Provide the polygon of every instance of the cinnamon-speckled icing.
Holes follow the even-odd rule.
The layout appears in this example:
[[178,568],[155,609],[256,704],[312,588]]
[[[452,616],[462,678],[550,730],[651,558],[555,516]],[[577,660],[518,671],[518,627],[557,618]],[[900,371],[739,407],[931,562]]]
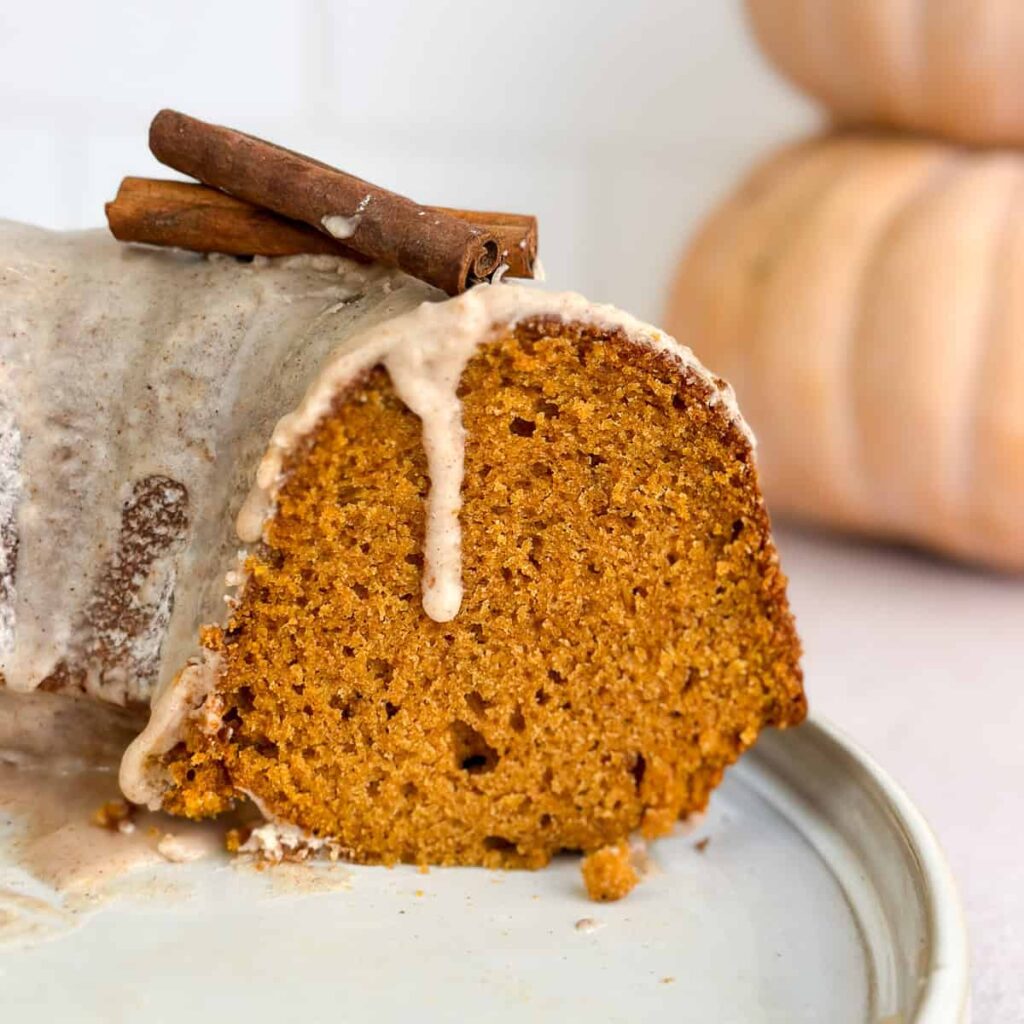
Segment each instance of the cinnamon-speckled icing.
[[228,590],[244,585],[240,547],[260,542],[288,459],[352,382],[375,364],[385,367],[401,400],[421,419],[430,483],[427,499],[422,598],[425,613],[442,622],[457,615],[462,600],[460,510],[464,440],[458,385],[464,367],[478,346],[520,322],[543,317],[592,326],[666,354],[708,384],[710,401],[746,432],[730,390],[669,336],[611,307],[592,304],[580,296],[511,285],[482,285],[452,299],[399,273],[327,256],[241,261],[121,246],[98,231],[63,235],[0,222],[0,655],[0,669],[10,690],[75,689],[117,703],[144,702],[156,691],[149,724],[124,756],[120,782],[129,799],[156,805],[164,783],[155,757],[175,744],[187,716],[201,713],[221,670],[218,656],[198,649],[199,626],[223,621]]
[[223,617],[224,577],[238,546],[232,523],[277,416],[297,403],[329,352],[351,331],[388,318],[442,294],[399,273],[331,257],[239,260],[123,246],[101,231],[61,234],[0,221],[0,675],[11,690],[28,691],[40,687],[81,691],[117,703],[147,702],[164,665],[180,666],[194,650],[198,626]]

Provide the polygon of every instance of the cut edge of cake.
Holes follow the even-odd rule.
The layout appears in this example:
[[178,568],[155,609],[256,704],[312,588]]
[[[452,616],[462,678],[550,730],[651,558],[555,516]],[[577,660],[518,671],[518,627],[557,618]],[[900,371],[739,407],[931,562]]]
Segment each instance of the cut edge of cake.
[[[737,406],[730,386],[706,370],[692,353],[663,332],[610,306],[592,304],[576,294],[554,294],[507,284],[477,287],[460,297],[422,306],[352,337],[327,361],[296,410],[279,420],[237,521],[239,538],[252,552],[265,543],[289,460],[300,450],[355,382],[383,364],[403,403],[420,417],[426,446],[431,493],[460,494],[462,462],[461,410],[457,393],[463,369],[481,346],[524,324],[551,324],[555,331],[576,327],[611,338],[621,338],[668,361],[701,387],[706,405],[735,429],[752,456],[754,439]],[[181,741],[188,723],[208,717],[212,728],[219,719],[215,690],[224,670],[224,658],[215,641],[207,643],[155,697],[148,726],[126,751],[121,770],[121,785],[129,800],[155,808],[161,806],[170,781],[163,759]],[[439,623],[457,618],[461,594],[458,518],[450,508],[432,509],[428,494],[423,597],[426,614]],[[274,815],[258,798],[254,799],[269,824],[261,835],[273,847],[266,833],[276,828],[287,840],[286,847],[322,847],[329,837],[315,836]],[[799,653],[789,617],[793,648],[790,652],[797,696],[776,724],[783,726],[801,721],[805,708],[796,659]],[[243,551],[236,567],[226,567],[226,595],[229,607],[236,607],[247,583]],[[777,573],[777,556],[772,548],[769,557]],[[784,604],[784,580],[779,572],[781,598]],[[763,515],[763,500],[756,496]]]

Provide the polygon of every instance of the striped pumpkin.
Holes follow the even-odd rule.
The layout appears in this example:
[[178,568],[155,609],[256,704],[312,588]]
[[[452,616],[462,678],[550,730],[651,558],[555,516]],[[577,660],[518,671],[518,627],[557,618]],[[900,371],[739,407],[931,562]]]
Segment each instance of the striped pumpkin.
[[826,105],[840,121],[883,124],[984,144],[1024,144],[1024,4],[1019,0],[747,0],[748,13],[759,43],[770,59],[799,87]]

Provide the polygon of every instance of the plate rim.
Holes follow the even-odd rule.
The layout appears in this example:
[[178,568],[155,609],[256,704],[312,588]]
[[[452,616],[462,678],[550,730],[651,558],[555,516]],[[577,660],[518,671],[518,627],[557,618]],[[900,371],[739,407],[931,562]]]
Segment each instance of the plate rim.
[[891,808],[903,831],[907,846],[919,865],[925,912],[930,938],[927,961],[923,966],[918,1005],[911,1024],[968,1024],[970,1002],[970,953],[966,920],[954,875],[934,830],[903,787],[860,742],[825,716],[813,713],[797,728],[814,734],[827,744],[840,749],[857,762],[879,794]]

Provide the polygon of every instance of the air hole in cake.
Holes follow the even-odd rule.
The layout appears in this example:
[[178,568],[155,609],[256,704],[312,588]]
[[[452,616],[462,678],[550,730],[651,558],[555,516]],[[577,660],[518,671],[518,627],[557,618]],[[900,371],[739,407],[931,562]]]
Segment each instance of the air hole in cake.
[[384,659],[378,658],[369,658],[367,661],[367,669],[375,678],[387,683],[393,679],[394,675],[394,667],[392,663]]
[[595,453],[588,453],[586,457],[591,467],[596,467],[607,463],[607,459]]
[[350,658],[355,656],[355,652],[354,648],[348,645],[343,645],[341,649],[343,656]]
[[337,503],[342,506],[356,502],[363,496],[363,490],[361,487],[347,485],[341,487],[337,493]]
[[249,686],[243,685],[235,693],[235,706],[236,715],[238,712],[245,713],[251,712],[254,709],[255,703],[253,691]]
[[385,706],[386,716],[388,720],[392,719],[397,714],[401,707],[389,701],[386,701]]
[[542,687],[535,692],[535,701],[540,706],[544,706],[549,702],[550,698],[546,691]]
[[365,788],[368,796],[372,799],[376,798],[379,794],[380,790],[380,784],[379,780],[372,780],[367,783]]
[[738,519],[733,522],[731,532],[731,539],[734,543],[738,539],[742,532],[744,527],[744,522]]
[[492,771],[498,763],[499,757],[497,752],[476,729],[458,719],[451,727],[451,737],[454,749],[455,763],[461,770],[471,774],[482,774]]
[[633,762],[630,768],[630,772],[633,777],[636,790],[639,792],[646,772],[646,760],[642,753],[638,753],[633,757]]
[[672,406],[677,410],[682,411],[686,411],[686,404],[681,395],[676,394],[672,398]]
[[550,419],[558,418],[561,411],[560,407],[554,403],[544,399],[538,399],[535,405],[535,410],[539,413]]
[[350,586],[352,590],[360,600],[365,601],[369,596],[369,589],[361,583],[357,582],[352,582]]
[[528,438],[533,436],[536,428],[536,423],[518,416],[515,416],[511,421],[509,427],[510,432],[515,435],[521,437]]
[[509,726],[517,733],[523,733],[526,728],[526,721],[521,709],[518,705],[509,717]]
[[403,560],[408,564],[414,566],[419,569],[422,569],[424,562],[423,554],[418,552],[405,555]]
[[487,709],[491,706],[491,702],[484,699],[480,693],[476,691],[471,691],[464,695],[465,702],[471,711],[478,716],[483,717]]
[[484,643],[485,639],[484,626],[480,623],[470,623],[468,628],[469,633],[473,636],[477,643]]
[[415,783],[411,781],[407,781],[402,786],[401,793],[407,799],[415,798],[418,794],[418,788]]
[[[328,703],[332,709],[339,712],[342,719],[346,721],[352,719],[354,711],[353,701],[340,694],[336,694],[331,696]],[[353,700],[359,700],[358,695]]]
[[551,826],[553,822],[552,816],[548,813],[545,813],[540,816],[538,824],[540,828],[545,829]]
[[490,851],[498,851],[511,852],[516,850],[516,843],[504,837],[495,835],[489,835],[484,837],[484,848]]

